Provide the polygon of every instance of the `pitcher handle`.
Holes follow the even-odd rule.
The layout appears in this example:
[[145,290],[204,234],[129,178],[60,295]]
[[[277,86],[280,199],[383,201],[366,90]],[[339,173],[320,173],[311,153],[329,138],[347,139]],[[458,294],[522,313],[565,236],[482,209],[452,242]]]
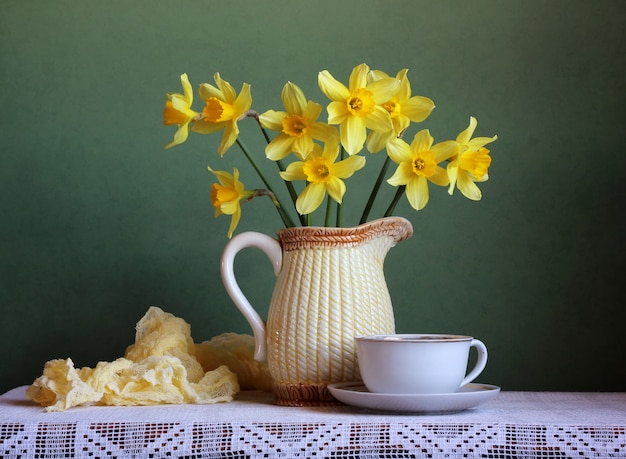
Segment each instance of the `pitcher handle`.
[[222,281],[230,297],[251,326],[255,340],[255,351],[254,358],[258,361],[266,361],[267,347],[265,323],[244,295],[237,283],[234,272],[234,259],[237,253],[244,248],[253,247],[262,250],[268,257],[273,265],[274,273],[278,276],[282,265],[282,248],[276,240],[264,234],[256,232],[243,232],[232,238],[225,247],[221,259],[221,273]]

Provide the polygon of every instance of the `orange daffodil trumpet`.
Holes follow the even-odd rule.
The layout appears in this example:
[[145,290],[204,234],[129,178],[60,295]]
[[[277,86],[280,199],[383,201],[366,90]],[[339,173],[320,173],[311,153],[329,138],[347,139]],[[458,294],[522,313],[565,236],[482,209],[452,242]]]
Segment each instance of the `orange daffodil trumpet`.
[[168,143],[164,148],[169,148],[175,145],[181,144],[187,140],[190,125],[198,114],[198,112],[192,110],[191,106],[193,102],[193,92],[187,74],[182,74],[180,78],[183,89],[183,94],[177,93],[167,93],[164,113],[164,125],[177,125],[178,127],[172,142]]
[[[367,218],[383,182],[397,188],[396,192],[384,216],[392,215],[399,198],[404,194],[414,210],[423,210],[429,200],[429,184],[448,188],[449,195],[457,188],[465,197],[477,201],[483,196],[475,183],[487,180],[491,158],[485,145],[496,140],[497,136],[472,138],[477,125],[476,118],[470,117],[470,125],[454,139],[436,142],[428,129],[420,129],[409,144],[402,139],[413,123],[421,123],[431,115],[435,105],[430,98],[413,95],[406,68],[391,77],[381,70],[372,70],[364,63],[352,69],[347,86],[340,82],[326,70],[319,73],[317,80],[320,90],[330,101],[326,107],[327,121],[320,119],[324,106],[307,99],[300,87],[289,81],[282,88],[281,98],[284,110],[267,110],[259,115],[252,107],[251,86],[244,82],[239,93],[217,73],[213,74],[215,85],[203,83],[199,87],[199,97],[205,103],[200,111],[193,110],[193,91],[186,73],[180,76],[184,93],[167,93],[164,114],[164,124],[178,126],[173,139],[165,148],[185,143],[190,131],[204,135],[224,131],[217,152],[220,158],[236,143],[262,183],[262,187],[247,191],[239,178],[239,169],[233,167],[233,173],[207,168],[219,181],[211,185],[210,194],[216,216],[231,215],[228,237],[232,236],[241,218],[242,204],[260,196],[269,196],[286,227],[295,226],[295,220],[304,225],[312,224],[311,217],[328,195],[324,225],[330,227],[331,203],[338,208],[335,226],[342,226],[340,209],[347,193],[346,180],[365,167],[366,159],[359,154],[365,148],[372,154],[386,149],[387,155],[375,181],[361,219]],[[239,123],[249,117],[256,119],[266,141],[264,158],[274,163],[293,205],[286,207],[266,176],[266,167],[259,163],[263,156],[251,153],[240,140]],[[392,162],[397,165],[396,170],[387,176],[387,166]],[[293,160],[285,166],[282,162],[293,155]],[[266,130],[276,132],[271,139]],[[362,193],[355,193],[357,201]]]

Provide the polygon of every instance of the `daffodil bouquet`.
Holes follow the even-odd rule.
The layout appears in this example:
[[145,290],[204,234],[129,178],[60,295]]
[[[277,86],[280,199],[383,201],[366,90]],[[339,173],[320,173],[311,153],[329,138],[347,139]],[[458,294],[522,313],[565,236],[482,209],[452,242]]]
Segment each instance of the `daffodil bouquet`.
[[[482,195],[476,183],[487,180],[491,158],[485,145],[496,140],[497,136],[472,138],[477,124],[475,117],[470,117],[469,125],[453,139],[435,143],[428,129],[421,129],[409,143],[402,139],[410,124],[423,122],[434,109],[433,100],[423,96],[413,96],[406,68],[392,77],[380,70],[372,70],[364,63],[353,68],[347,86],[336,79],[326,69],[318,74],[318,87],[330,101],[327,106],[327,122],[319,121],[323,106],[306,98],[302,90],[292,82],[285,83],[281,95],[284,111],[269,110],[260,113],[252,109],[251,86],[245,82],[239,93],[216,72],[214,76],[215,85],[203,82],[199,87],[199,96],[204,104],[201,112],[193,109],[193,91],[187,75],[181,74],[183,93],[167,93],[164,114],[164,125],[177,125],[173,141],[167,144],[166,148],[186,142],[190,131],[202,134],[223,133],[217,152],[221,158],[236,143],[265,186],[248,191],[240,179],[237,167],[231,172],[207,168],[219,181],[211,186],[211,199],[217,216],[228,215],[232,216],[228,237],[232,236],[241,216],[241,204],[259,196],[270,196],[286,227],[312,224],[312,216],[328,195],[324,222],[325,226],[342,226],[342,203],[346,190],[345,180],[365,167],[366,159],[361,153],[366,149],[372,154],[386,150],[386,155],[361,216],[360,224],[367,221],[373,204],[386,177],[389,165],[393,162],[398,167],[385,182],[398,189],[383,216],[391,216],[398,201],[405,195],[413,208],[419,211],[427,205],[429,198],[429,183],[447,188],[450,196],[456,188],[470,200],[480,200]],[[294,221],[258,165],[258,160],[239,139],[239,122],[249,117],[255,119],[267,143],[264,157],[276,163],[279,175],[287,189],[298,218]],[[304,182],[299,194],[293,182]],[[272,139],[268,131],[277,133]],[[286,158],[294,158],[285,166]]]

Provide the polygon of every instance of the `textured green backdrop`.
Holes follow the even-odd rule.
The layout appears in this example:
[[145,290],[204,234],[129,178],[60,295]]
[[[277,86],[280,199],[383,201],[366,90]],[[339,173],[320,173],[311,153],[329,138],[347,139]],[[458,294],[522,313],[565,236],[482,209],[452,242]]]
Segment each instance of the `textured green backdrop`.
[[[417,214],[403,201],[396,212],[410,217],[416,236],[390,251],[385,266],[400,332],[450,332],[471,334],[487,342],[491,359],[480,381],[512,390],[626,390],[626,384],[617,375],[624,363],[624,223],[626,11],[621,2],[576,0],[524,1],[248,1],[133,1],[3,0],[0,4],[0,366],[0,392],[33,381],[48,359],[72,357],[78,367],[119,357],[133,340],[135,323],[152,304],[188,320],[196,342],[227,331],[250,333],[250,328],[228,298],[219,280],[218,261],[227,236],[228,218],[214,219],[208,193],[212,178],[205,167],[232,169],[236,149],[220,160],[214,152],[220,136],[195,136],[182,146],[164,151],[175,130],[161,125],[165,92],[180,91],[179,74],[188,72],[194,88],[218,71],[238,89],[244,81],[251,83],[255,109],[280,108],[280,89],[288,79],[301,86],[309,98],[326,103],[316,84],[317,72],[326,69],[345,82],[352,67],[363,62],[392,74],[407,66],[415,94],[430,96],[438,106],[425,124],[437,139],[451,138],[466,126],[470,115],[478,117],[478,136],[500,136],[492,147],[493,162],[480,204],[435,189],[428,207]],[[236,265],[243,288],[264,315],[273,280],[269,263],[258,253],[243,253]],[[255,229],[272,235],[280,225],[267,203],[247,206],[239,230]],[[262,140],[250,119],[244,123],[243,141],[262,156]],[[366,179],[349,180],[347,191],[356,197],[370,187]]]

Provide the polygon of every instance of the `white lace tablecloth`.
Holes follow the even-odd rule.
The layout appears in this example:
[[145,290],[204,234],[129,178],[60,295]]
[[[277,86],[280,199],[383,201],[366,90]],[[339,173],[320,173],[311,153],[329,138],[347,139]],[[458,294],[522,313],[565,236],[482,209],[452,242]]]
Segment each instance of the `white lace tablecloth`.
[[178,405],[147,407],[80,407],[57,413],[50,413],[26,400],[24,394],[25,386],[0,396],[0,457],[5,458],[258,458],[440,458],[626,458],[626,393],[501,392],[494,400],[467,411],[442,415],[417,415],[382,413],[344,406],[336,407],[298,408],[274,406],[271,393],[243,392],[231,403],[212,405]]

